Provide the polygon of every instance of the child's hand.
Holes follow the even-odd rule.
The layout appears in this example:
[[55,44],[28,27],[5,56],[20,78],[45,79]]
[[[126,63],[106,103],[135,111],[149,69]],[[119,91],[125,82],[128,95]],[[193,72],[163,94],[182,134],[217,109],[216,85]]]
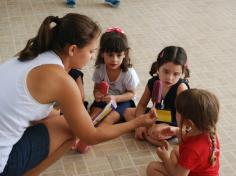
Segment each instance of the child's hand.
[[178,132],[179,128],[177,127],[172,126],[168,126],[168,127],[162,129],[159,135],[160,138],[164,139],[166,137],[171,136],[169,137],[176,136],[178,135]]
[[166,124],[155,124],[148,130],[148,134],[153,138],[157,140],[161,140],[170,138],[171,137],[176,135],[176,131],[178,127],[173,127]]
[[165,126],[167,127],[163,127],[163,128],[160,132],[158,136],[159,138],[163,139],[167,139],[174,136],[177,136],[178,134],[179,127],[171,126]]
[[94,93],[95,101],[99,102],[103,100],[102,99],[104,96],[101,92],[97,91]]
[[135,129],[135,139],[142,140],[144,140],[146,135],[147,135],[147,131],[146,127],[139,127]]
[[166,144],[162,145],[164,146],[158,147],[156,152],[159,158],[163,161],[167,159],[169,157],[168,153],[169,147],[170,149],[168,141],[164,140],[163,142]]
[[104,102],[108,103],[112,100],[116,102],[116,97],[112,95],[106,95],[102,97],[102,101],[104,101]]

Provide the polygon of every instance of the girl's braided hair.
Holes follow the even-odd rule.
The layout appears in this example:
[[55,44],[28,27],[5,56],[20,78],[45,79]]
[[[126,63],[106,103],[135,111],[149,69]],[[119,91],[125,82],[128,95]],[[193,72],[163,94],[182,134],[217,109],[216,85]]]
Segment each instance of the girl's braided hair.
[[198,89],[190,89],[184,91],[180,93],[176,99],[176,108],[177,112],[182,116],[180,124],[181,123],[182,124],[184,120],[188,119],[192,121],[194,124],[200,131],[209,133],[211,144],[211,154],[209,158],[209,162],[213,167],[216,161],[216,154],[218,149],[216,147],[216,124],[218,120],[219,112],[219,102],[216,96],[212,93],[206,90]]

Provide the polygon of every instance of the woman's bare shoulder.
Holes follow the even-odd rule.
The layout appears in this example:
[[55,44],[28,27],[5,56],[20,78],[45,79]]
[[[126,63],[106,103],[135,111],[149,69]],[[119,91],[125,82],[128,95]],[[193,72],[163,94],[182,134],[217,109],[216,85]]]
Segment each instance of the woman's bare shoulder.
[[35,68],[30,71],[27,77],[27,86],[29,91],[33,97],[41,103],[49,103],[55,101],[62,92],[67,90],[68,89],[69,89],[75,85],[75,82],[73,80],[64,69],[64,68],[58,65],[50,64],[48,65],[42,65]]

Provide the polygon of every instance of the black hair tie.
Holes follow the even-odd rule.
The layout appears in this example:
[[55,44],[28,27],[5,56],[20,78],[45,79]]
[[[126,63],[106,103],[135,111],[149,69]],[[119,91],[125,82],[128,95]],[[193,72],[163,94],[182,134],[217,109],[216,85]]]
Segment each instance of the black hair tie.
[[53,18],[53,22],[54,22],[58,25],[62,24],[61,23],[61,19],[57,16],[56,16],[54,17]]

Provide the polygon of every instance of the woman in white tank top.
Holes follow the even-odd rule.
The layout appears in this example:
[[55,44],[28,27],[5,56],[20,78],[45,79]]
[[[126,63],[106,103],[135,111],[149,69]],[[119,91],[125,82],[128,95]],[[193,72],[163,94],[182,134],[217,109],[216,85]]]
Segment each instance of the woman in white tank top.
[[[48,16],[42,23],[36,36],[29,40],[25,48],[15,57],[0,65],[0,80],[1,84],[0,101],[0,176],[7,175],[37,175],[47,168],[69,150],[74,141],[76,136],[88,144],[96,144],[100,142],[112,139],[124,133],[141,126],[148,126],[153,124],[155,120],[153,113],[141,116],[131,121],[125,123],[95,128],[88,113],[83,105],[81,94],[75,82],[67,73],[71,68],[82,68],[93,57],[97,49],[98,42],[101,31],[97,24],[87,17],[82,15],[70,13],[61,18],[52,16]],[[56,114],[51,113],[54,103],[58,103],[63,112],[65,119]],[[22,157],[20,162],[15,161],[14,154],[17,152]],[[14,161],[19,165],[18,169],[14,169]],[[37,147],[43,152],[41,154]]]

